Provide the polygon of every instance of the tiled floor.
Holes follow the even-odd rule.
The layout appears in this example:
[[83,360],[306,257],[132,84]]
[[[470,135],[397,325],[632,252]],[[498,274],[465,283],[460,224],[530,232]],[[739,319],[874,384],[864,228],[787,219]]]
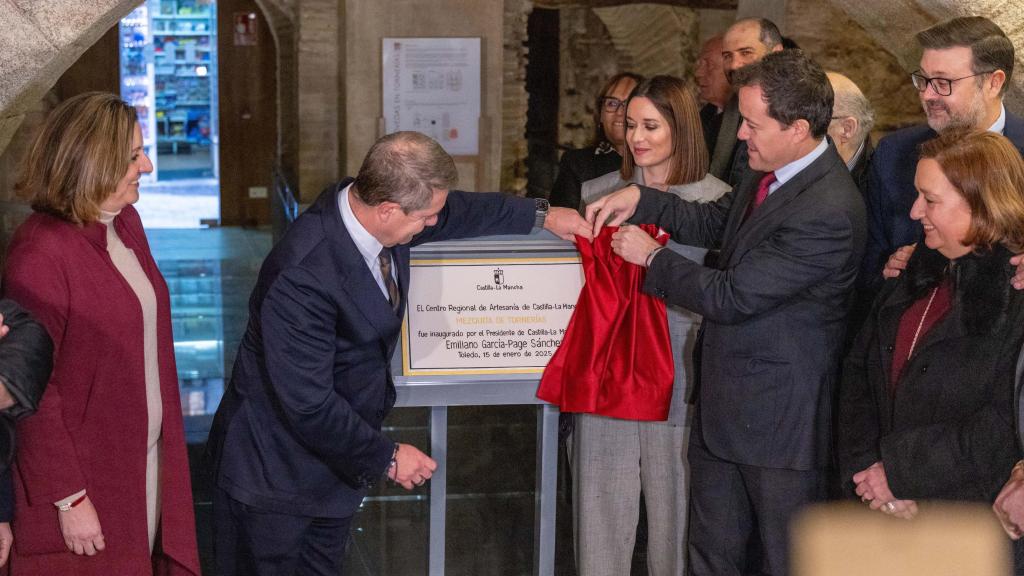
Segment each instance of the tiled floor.
[[[184,230],[150,229],[148,234],[153,253],[170,286],[179,373],[192,466],[201,554],[205,574],[215,574],[212,564],[211,472],[202,456],[211,418],[216,408],[248,318],[247,301],[261,262],[271,246],[271,231],[228,228]],[[519,575],[532,573],[533,553],[536,407],[456,407],[449,411],[449,438],[446,567],[448,575]],[[409,493],[395,486],[381,486],[366,499],[354,523],[346,565],[348,576],[399,576],[427,574],[428,503],[426,487]],[[427,408],[397,409],[386,422],[386,431],[393,439],[429,448]],[[571,574],[571,546],[566,517],[563,513],[557,550],[557,574]]]
[[143,184],[140,189],[140,198],[135,205],[147,229],[200,228],[202,221],[218,221],[220,216],[219,180],[209,178],[197,178],[195,179],[167,180]]

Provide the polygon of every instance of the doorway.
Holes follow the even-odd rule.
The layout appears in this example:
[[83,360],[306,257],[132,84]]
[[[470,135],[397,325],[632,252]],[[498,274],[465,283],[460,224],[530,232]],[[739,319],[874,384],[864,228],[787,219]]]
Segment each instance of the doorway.
[[216,0],[146,0],[120,23],[120,89],[122,97],[137,109],[146,151],[155,169],[142,180],[141,197],[136,206],[147,228],[196,228],[219,224],[220,218],[220,196],[217,26]]

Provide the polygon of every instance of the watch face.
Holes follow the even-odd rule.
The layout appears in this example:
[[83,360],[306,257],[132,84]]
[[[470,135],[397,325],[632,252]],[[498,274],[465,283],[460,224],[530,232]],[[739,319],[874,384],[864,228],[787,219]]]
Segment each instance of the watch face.
[[535,207],[538,212],[547,212],[550,205],[548,199],[539,198],[535,198]]

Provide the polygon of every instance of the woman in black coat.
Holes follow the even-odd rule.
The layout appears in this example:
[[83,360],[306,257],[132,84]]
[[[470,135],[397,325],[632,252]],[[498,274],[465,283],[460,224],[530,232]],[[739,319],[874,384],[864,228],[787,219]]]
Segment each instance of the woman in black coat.
[[641,76],[627,72],[613,75],[606,83],[596,99],[594,113],[595,134],[591,145],[580,149],[569,150],[562,155],[557,176],[548,199],[553,206],[582,209],[581,190],[583,182],[621,169],[625,145],[625,103],[632,91],[642,80]]
[[919,193],[910,215],[923,224],[925,248],[919,245],[902,276],[885,284],[845,364],[839,402],[839,458],[843,482],[873,509],[905,518],[914,517],[919,500],[993,501],[1019,457],[1013,405],[1015,367],[1024,337],[1024,293],[1012,290],[1010,256],[1024,249],[1024,161],[1010,142],[996,133],[953,131],[923,145],[914,183]]
[[32,318],[30,314],[10,299],[0,299],[0,566],[6,563],[13,539],[10,526],[13,516],[14,497],[10,466],[13,460],[14,448],[14,422],[35,412],[50,377],[53,347],[51,339],[45,329]]

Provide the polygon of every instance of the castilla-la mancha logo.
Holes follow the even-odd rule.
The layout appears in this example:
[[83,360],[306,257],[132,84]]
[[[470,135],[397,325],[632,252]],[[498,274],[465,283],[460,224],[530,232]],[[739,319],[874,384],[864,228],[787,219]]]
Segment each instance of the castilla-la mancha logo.
[[499,285],[504,284],[505,281],[504,276],[504,272],[501,268],[497,268],[493,270],[494,278],[494,284]]

